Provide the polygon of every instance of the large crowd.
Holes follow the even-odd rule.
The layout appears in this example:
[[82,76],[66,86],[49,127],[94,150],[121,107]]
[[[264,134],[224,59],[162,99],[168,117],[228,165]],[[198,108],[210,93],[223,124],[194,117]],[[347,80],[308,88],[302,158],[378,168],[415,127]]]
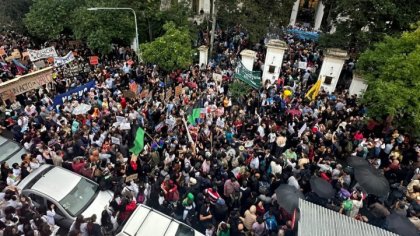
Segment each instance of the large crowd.
[[[26,148],[28,154],[22,156],[22,162],[9,165],[1,163],[0,228],[3,235],[50,235],[54,228],[54,205],[36,208],[28,197],[21,195],[15,185],[43,163],[62,166],[97,182],[102,190],[112,190],[115,197],[101,216],[80,216],[71,227],[69,235],[113,235],[118,226],[126,220],[139,204],[145,204],[190,225],[207,236],[246,235],[295,235],[296,231],[292,212],[282,207],[275,193],[279,186],[285,184],[297,189],[310,201],[354,218],[384,228],[386,217],[392,213],[407,217],[420,230],[419,210],[420,196],[419,167],[420,147],[410,135],[392,127],[389,123],[381,123],[366,117],[366,109],[357,103],[357,96],[350,96],[346,90],[329,94],[321,89],[315,100],[305,99],[305,94],[316,82],[324,55],[315,42],[295,39],[292,35],[283,35],[289,47],[285,54],[281,73],[275,84],[266,84],[259,90],[254,90],[243,97],[232,97],[230,90],[240,51],[250,46],[247,35],[238,28],[230,32],[219,31],[216,36],[215,57],[208,65],[194,65],[184,70],[180,69],[164,74],[157,65],[141,63],[130,48],[115,46],[109,55],[101,57],[98,65],[89,65],[89,58],[94,53],[82,44],[72,46],[65,37],[46,43],[42,47],[54,45],[59,55],[64,55],[71,51],[77,52],[76,60],[67,65],[54,69],[54,83],[16,97],[16,101],[6,101],[2,108],[2,128],[11,131],[14,139]],[[345,160],[351,156],[367,160],[373,168],[380,170],[389,181],[391,192],[386,197],[369,194],[356,182],[354,174]],[[40,47],[28,38],[12,32],[2,32],[0,40],[6,52]],[[53,97],[90,81],[96,81],[96,85],[81,96],[74,95],[59,106],[53,106]],[[19,70],[14,63],[2,61],[2,82],[35,69],[32,62],[26,61],[27,72]],[[316,176],[326,181],[334,188],[334,196],[323,198],[312,189],[310,180]],[[129,150],[140,126],[146,131],[145,146],[139,155],[132,155]],[[197,107],[202,108],[199,118],[186,124],[187,116]],[[259,70],[264,62],[265,49],[260,46],[255,68]],[[91,106],[84,114],[74,114],[73,110],[83,104]],[[298,61],[307,61],[307,69],[298,69]],[[345,66],[351,70],[355,67],[351,59]],[[80,68],[77,72],[68,72],[70,67]],[[138,176],[133,180],[126,181],[127,176]],[[101,224],[94,223],[99,217]],[[176,88],[183,88],[176,94]]]

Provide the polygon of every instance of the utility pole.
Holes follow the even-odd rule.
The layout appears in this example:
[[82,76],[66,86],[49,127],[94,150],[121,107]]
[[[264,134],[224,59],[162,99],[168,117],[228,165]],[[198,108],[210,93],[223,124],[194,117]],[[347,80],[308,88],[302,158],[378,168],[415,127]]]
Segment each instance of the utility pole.
[[216,14],[217,9],[215,5],[216,5],[216,0],[213,0],[212,9],[212,22],[211,37],[210,44],[209,59],[211,59],[212,54],[214,46],[214,42],[216,26],[216,18],[217,12]]

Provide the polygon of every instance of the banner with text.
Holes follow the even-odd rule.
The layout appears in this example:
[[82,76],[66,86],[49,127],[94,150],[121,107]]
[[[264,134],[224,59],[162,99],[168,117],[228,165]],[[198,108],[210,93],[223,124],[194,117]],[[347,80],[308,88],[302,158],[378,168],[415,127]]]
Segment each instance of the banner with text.
[[54,107],[64,104],[67,101],[72,99],[73,98],[73,94],[76,94],[76,97],[79,98],[83,97],[84,93],[95,87],[95,82],[94,80],[89,82],[75,88],[71,89],[65,93],[57,95],[53,100],[53,103]]
[[66,56],[62,57],[54,57],[54,66],[57,67],[61,66],[73,61],[75,58],[71,50]]
[[0,84],[0,96],[3,101],[13,98],[17,95],[22,94],[31,90],[36,89],[52,81],[52,76],[53,68],[49,67],[23,76],[22,76],[6,82]]
[[58,57],[58,56],[54,47],[49,47],[39,50],[33,50],[29,49],[27,50],[29,53],[29,57],[32,62],[42,59],[48,58],[51,57]]
[[252,71],[249,70],[243,66],[242,62],[239,62],[238,66],[237,66],[235,71],[234,78],[236,78],[244,82],[254,88],[257,89],[261,88],[261,74],[260,72]]

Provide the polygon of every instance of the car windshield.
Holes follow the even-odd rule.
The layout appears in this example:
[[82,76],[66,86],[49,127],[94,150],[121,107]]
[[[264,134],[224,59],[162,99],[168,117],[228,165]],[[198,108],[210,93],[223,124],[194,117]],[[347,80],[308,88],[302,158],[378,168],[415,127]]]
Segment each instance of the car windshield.
[[194,231],[193,229],[182,224],[179,224],[179,226],[175,235],[176,236],[194,236]]
[[8,157],[19,149],[20,149],[19,145],[18,145],[13,142],[8,142],[0,146],[0,152],[1,154],[0,161],[5,161]]
[[72,216],[76,216],[79,214],[88,206],[95,196],[98,190],[98,186],[94,184],[83,178],[81,178],[77,185],[59,202],[62,207]]

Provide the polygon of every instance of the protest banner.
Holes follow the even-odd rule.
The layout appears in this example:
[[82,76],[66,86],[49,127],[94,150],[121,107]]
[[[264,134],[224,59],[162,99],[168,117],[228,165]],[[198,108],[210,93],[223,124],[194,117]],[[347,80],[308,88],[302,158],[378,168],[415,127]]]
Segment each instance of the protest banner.
[[112,144],[115,144],[120,145],[120,139],[116,137],[111,136],[111,140]]
[[98,56],[93,56],[89,57],[89,60],[91,65],[95,65],[99,64],[99,60]]
[[89,91],[90,89],[95,87],[95,81],[91,81],[75,88],[71,89],[65,93],[57,95],[53,100],[53,104],[55,108],[57,105],[61,105],[63,104],[67,101],[72,99],[73,95],[74,94],[75,94],[77,98],[81,98],[85,92]]
[[0,84],[0,96],[3,101],[10,99],[10,95],[16,96],[24,93],[31,90],[36,89],[52,81],[52,71],[53,73],[52,66],[44,69],[28,74]]
[[57,57],[58,56],[54,47],[50,47],[39,50],[34,50],[28,49],[29,57],[32,62],[42,59],[53,57]]
[[64,65],[68,63],[69,63],[75,59],[75,58],[72,52],[70,51],[68,54],[63,57],[54,57],[54,66],[57,67]]

